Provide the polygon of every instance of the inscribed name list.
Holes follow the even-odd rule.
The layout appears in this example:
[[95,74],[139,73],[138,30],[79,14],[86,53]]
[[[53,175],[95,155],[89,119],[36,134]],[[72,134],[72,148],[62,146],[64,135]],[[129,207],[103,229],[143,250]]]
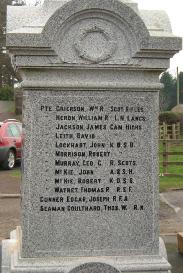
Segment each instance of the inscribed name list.
[[[38,226],[34,248],[38,252],[44,251],[68,255],[108,255],[112,253],[118,255],[131,251],[135,253],[150,251],[149,242],[153,240],[153,226],[155,221],[153,193],[155,189],[155,182],[154,147],[153,136],[155,120],[153,112],[156,98],[150,93],[143,93],[111,92],[48,92],[37,94],[31,97],[33,122],[30,134],[33,136],[31,142],[33,152],[30,197],[33,201],[30,208],[35,212],[35,215],[30,214],[28,218],[30,224],[27,228],[32,230],[32,224]],[[40,219],[46,228],[40,226]],[[44,233],[45,242],[41,241]]]

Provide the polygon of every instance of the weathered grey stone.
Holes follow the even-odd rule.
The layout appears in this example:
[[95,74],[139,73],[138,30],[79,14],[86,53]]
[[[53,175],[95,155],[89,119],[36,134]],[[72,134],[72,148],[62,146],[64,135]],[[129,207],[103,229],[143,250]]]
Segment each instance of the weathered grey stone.
[[[158,228],[157,209],[158,205],[157,172],[157,133],[158,94],[154,92],[138,92],[102,91],[68,91],[64,92],[58,91],[26,91],[24,106],[27,111],[24,117],[24,121],[27,137],[25,143],[24,153],[26,157],[24,164],[25,179],[23,189],[23,207],[27,208],[23,212],[23,239],[22,244],[23,256],[32,257],[51,255],[60,256],[92,256],[99,255],[103,256],[114,255],[119,256],[127,254],[135,255],[158,254]],[[63,169],[72,170],[72,174],[64,176]],[[63,189],[69,190],[73,189],[73,193],[55,192]],[[47,201],[47,197],[57,198],[57,203]],[[68,163],[72,162],[74,166],[61,166],[64,162]],[[85,188],[90,190],[97,188],[98,192],[85,192]],[[49,114],[44,106],[48,104],[51,108]],[[62,175],[54,175],[55,170],[61,171]],[[44,222],[45,226],[40,227],[40,221]],[[68,143],[73,144],[68,147],[62,147]],[[64,178],[71,182],[64,184]],[[56,208],[57,212],[48,212]],[[70,111],[63,109],[73,107]],[[99,201],[95,200],[96,196],[100,197]],[[140,119],[136,123],[133,119]],[[54,166],[58,160],[57,168]],[[113,165],[109,164],[113,159]],[[87,183],[87,177],[91,182]],[[88,213],[87,209],[92,209]],[[97,128],[93,129],[96,124]]]
[[[167,65],[167,61],[175,52],[181,48],[182,44],[181,39],[175,39],[172,35],[169,21],[165,13],[157,11],[150,14],[146,11],[138,12],[137,6],[135,9],[130,8],[136,4],[128,1],[85,1],[81,1],[53,1],[46,1],[42,7],[34,8],[21,7],[21,9],[9,7],[8,12],[9,19],[7,27],[8,31],[7,36],[7,45],[13,47],[22,47],[29,46],[30,62],[25,61],[24,66],[29,65],[32,61],[30,49],[35,47],[39,48],[40,55],[45,55],[44,51],[40,52],[40,48],[44,49],[45,47],[54,49],[60,58],[60,62],[67,64],[81,63],[82,58],[78,59],[74,48],[72,48],[79,38],[81,39],[83,32],[87,29],[91,31],[95,17],[95,23],[100,30],[107,34],[107,38],[110,42],[115,40],[117,47],[112,58],[105,60],[106,63],[129,64],[129,59],[132,59],[130,64],[133,65],[135,60],[141,67],[144,67],[144,61],[150,56],[157,59],[161,55],[162,69]],[[61,33],[65,33],[65,21],[69,15],[72,19],[67,22],[67,33],[66,37]],[[57,38],[60,34],[63,36],[62,41]],[[80,33],[76,35],[77,31],[75,28],[80,29]],[[97,7],[100,11],[100,15],[98,18]],[[50,64],[54,65],[55,61],[54,58]],[[98,39],[95,33],[95,38],[93,42]],[[149,66],[152,64],[149,59]],[[81,12],[87,9],[87,12]],[[76,41],[72,40],[77,37]],[[136,57],[135,53],[139,53]],[[73,15],[77,13],[76,17]],[[45,35],[47,38],[45,41]],[[140,57],[139,61],[137,57]],[[111,32],[112,36],[109,35]]]
[[22,113],[22,98],[23,94],[22,89],[18,88],[16,88],[15,91],[15,111],[16,115],[21,115]]
[[6,257],[6,263],[9,263],[9,255],[5,256],[7,252],[11,252],[11,263],[9,267],[6,267],[6,272],[4,266],[2,273],[7,272],[11,272],[17,273],[22,272],[31,273],[36,272],[40,273],[49,272],[57,273],[66,272],[66,273],[73,272],[86,271],[90,272],[103,269],[108,270],[115,272],[146,273],[144,272],[153,273],[169,273],[170,266],[167,262],[165,256],[165,251],[164,244],[162,240],[160,240],[160,251],[159,255],[155,255],[151,256],[147,255],[143,256],[112,256],[104,257],[106,256],[84,257],[61,257],[37,258],[32,258],[30,259],[21,257],[21,246],[20,244],[21,232],[19,227],[16,231],[15,229],[11,234],[10,240],[3,241],[2,250],[3,248],[3,261],[5,262]]
[[[7,44],[15,66],[22,78],[23,96],[23,116],[25,139],[22,184],[22,226],[11,234],[11,241],[3,242],[8,246],[4,251],[3,261],[12,259],[9,265],[3,267],[13,273],[76,272],[128,272],[169,273],[170,267],[162,240],[159,248],[158,213],[158,168],[157,164],[158,124],[158,92],[161,87],[158,75],[168,67],[170,58],[181,48],[181,39],[173,36],[167,16],[161,12],[139,11],[137,4],[132,1],[106,0],[88,0],[56,1],[47,0],[41,8],[8,8]],[[11,254],[6,254],[8,249],[12,250]],[[161,20],[156,20],[160,14]]]

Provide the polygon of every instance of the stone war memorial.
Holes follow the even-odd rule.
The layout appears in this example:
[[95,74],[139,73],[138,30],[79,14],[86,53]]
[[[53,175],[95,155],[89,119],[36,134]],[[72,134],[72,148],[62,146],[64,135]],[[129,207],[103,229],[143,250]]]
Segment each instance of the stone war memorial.
[[158,131],[159,91],[162,87],[159,81],[159,75],[168,68],[170,58],[181,49],[181,39],[173,36],[167,15],[162,11],[141,11],[136,3],[126,0],[46,0],[42,6],[32,7],[9,7],[7,21],[7,47],[16,71],[22,79],[23,97],[23,119],[24,141],[21,190],[22,198],[21,226],[11,232],[10,239],[2,241],[2,273],[9,273],[138,273],[168,273],[172,269],[167,260],[166,251],[163,241],[159,237],[158,209],[159,205],[158,178]]

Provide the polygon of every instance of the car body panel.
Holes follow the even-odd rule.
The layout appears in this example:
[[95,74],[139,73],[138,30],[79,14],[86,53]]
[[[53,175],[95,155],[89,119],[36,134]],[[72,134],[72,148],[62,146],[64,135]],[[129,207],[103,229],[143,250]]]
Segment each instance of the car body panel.
[[22,139],[21,122],[14,120],[7,120],[3,122],[0,122],[0,164],[3,164],[7,158],[8,154],[11,149],[15,151],[16,160],[20,160],[21,159]]
[[2,163],[6,158],[7,154],[9,150],[9,147],[0,147],[0,163]]

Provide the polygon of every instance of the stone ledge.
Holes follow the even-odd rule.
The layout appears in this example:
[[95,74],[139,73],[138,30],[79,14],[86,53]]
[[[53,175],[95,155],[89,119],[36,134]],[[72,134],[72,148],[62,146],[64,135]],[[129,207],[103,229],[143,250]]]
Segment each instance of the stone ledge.
[[158,273],[162,272],[164,273],[168,273],[171,268],[170,264],[166,261],[166,251],[163,240],[160,238],[160,255],[154,256],[122,256],[118,256],[84,257],[70,257],[30,258],[22,258],[20,253],[21,229],[19,226],[17,229],[11,232],[10,236],[10,240],[3,240],[2,243],[2,273],[8,272],[19,273],[19,272],[26,273],[36,272],[41,273],[47,272],[51,273],[55,273],[62,272],[67,273],[82,265],[89,264],[104,264],[112,267],[121,272],[129,272],[133,273],[139,272]]

